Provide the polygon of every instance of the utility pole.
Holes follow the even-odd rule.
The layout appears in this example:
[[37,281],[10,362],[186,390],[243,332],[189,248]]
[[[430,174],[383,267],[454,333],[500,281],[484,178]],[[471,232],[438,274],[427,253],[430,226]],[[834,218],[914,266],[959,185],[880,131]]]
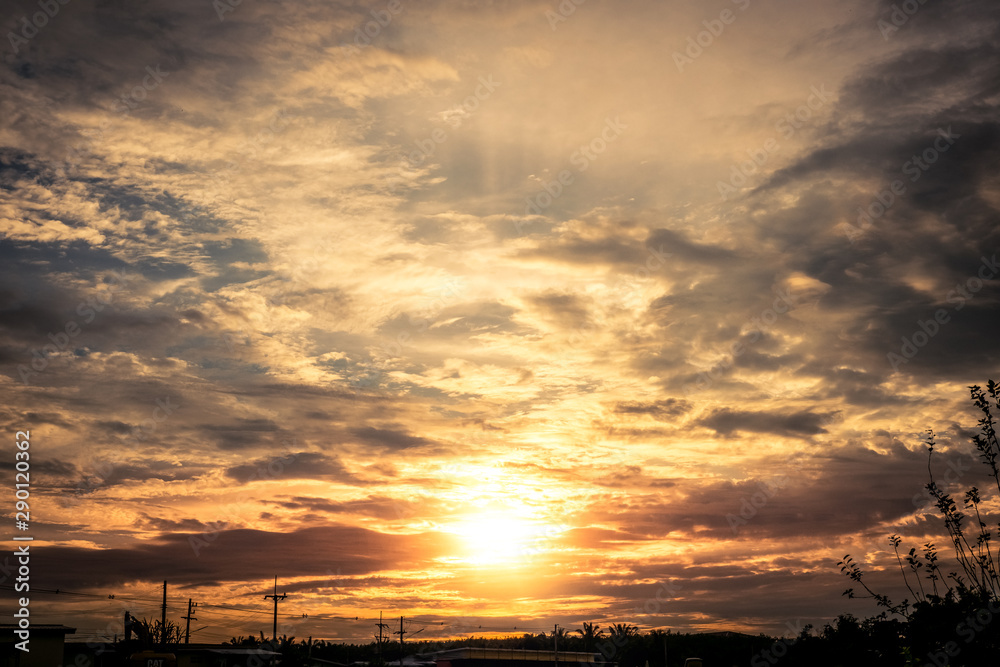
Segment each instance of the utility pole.
[[275,575],[274,588],[274,595],[265,595],[264,599],[274,598],[273,630],[273,641],[276,643],[278,605],[279,600],[283,600],[288,596],[284,593],[279,596],[277,593],[277,589],[276,584],[277,578]]
[[379,660],[378,667],[383,667],[384,663],[382,650],[385,642],[385,638],[383,635],[383,631],[388,629],[388,624],[383,623],[382,614],[380,610],[380,619],[378,624],[379,632],[377,637],[378,643],[378,656]]
[[405,631],[403,625],[403,615],[400,618],[400,630],[394,634],[399,634],[400,638],[400,667],[402,667],[402,663],[404,655],[404,637]]
[[555,640],[554,649],[555,649],[554,654],[555,663],[558,663],[558,624],[554,624],[554,642]]
[[163,586],[162,615],[161,616],[161,643],[164,648],[166,647],[167,633],[166,622],[167,600],[167,581],[164,579]]
[[192,615],[193,608],[197,608],[197,603],[192,603],[192,599],[189,599],[188,604],[188,608],[187,615],[183,617],[186,621],[185,644],[189,644],[190,628],[190,620],[197,620],[197,618]]

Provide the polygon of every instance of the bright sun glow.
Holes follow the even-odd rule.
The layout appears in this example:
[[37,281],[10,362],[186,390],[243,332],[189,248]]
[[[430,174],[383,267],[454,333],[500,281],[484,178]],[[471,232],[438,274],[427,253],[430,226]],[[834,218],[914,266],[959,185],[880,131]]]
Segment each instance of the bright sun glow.
[[449,527],[448,531],[461,537],[465,545],[465,552],[462,556],[462,560],[476,565],[495,565],[499,564],[520,565],[548,547],[548,541],[557,534],[564,531],[564,527],[551,526],[527,519],[496,513],[484,513],[471,516],[464,520]]

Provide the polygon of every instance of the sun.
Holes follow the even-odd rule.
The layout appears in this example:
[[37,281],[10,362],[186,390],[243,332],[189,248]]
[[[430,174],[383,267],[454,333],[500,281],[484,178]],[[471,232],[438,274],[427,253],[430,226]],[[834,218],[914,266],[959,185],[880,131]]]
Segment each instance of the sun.
[[548,526],[536,520],[494,512],[486,512],[469,516],[450,526],[447,530],[461,538],[464,548],[461,560],[476,565],[520,565],[528,562],[535,555],[549,548],[550,539],[565,528]]

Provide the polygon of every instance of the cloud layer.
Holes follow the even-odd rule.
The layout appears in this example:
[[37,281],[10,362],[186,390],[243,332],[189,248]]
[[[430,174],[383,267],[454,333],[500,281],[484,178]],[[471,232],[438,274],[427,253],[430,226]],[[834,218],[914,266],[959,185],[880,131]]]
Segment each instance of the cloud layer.
[[[439,632],[629,621],[645,628],[780,630],[791,620],[820,624],[844,610],[863,616],[869,608],[844,598],[836,562],[849,551],[876,568],[889,562],[884,535],[896,531],[919,545],[939,531],[921,492],[928,468],[922,432],[937,430],[950,483],[966,488],[981,479],[967,452],[973,421],[965,387],[995,377],[1000,271],[1000,184],[997,180],[1000,10],[991,2],[929,2],[902,23],[890,3],[608,3],[502,2],[110,3],[75,0],[31,30],[36,4],[17,2],[3,18],[7,42],[0,80],[0,366],[6,430],[31,429],[37,587],[154,600],[164,578],[188,596],[256,611],[275,574],[288,590],[289,623],[302,635],[366,641],[378,611],[444,623]],[[118,611],[44,599],[38,616],[95,636]],[[253,634],[267,618],[205,610],[210,634]]]

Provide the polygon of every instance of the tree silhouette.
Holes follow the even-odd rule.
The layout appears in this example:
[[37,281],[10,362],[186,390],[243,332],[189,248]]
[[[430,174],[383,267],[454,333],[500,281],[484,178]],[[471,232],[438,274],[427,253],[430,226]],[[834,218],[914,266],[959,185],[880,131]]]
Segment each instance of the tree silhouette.
[[140,636],[147,637],[153,645],[166,644],[175,644],[180,643],[184,635],[180,627],[168,619],[165,628],[161,620],[150,621],[150,620],[143,618],[139,623],[143,630],[137,630]]
[[597,641],[604,637],[604,632],[600,627],[593,623],[584,622],[582,629],[576,631],[582,638],[585,650],[591,652],[595,650]]
[[897,603],[870,588],[860,567],[848,553],[839,564],[842,572],[863,589],[863,594],[850,587],[843,594],[847,596],[873,599],[883,612],[866,622],[870,633],[877,630],[878,623],[896,615],[906,622],[903,632],[907,644],[899,649],[913,658],[943,665],[959,655],[958,664],[988,664],[989,656],[1000,655],[1000,623],[983,621],[987,616],[991,621],[1000,607],[1000,578],[998,574],[998,553],[991,545],[994,535],[990,521],[989,509],[995,512],[1000,496],[1000,448],[993,411],[1000,408],[1000,385],[989,379],[985,393],[978,385],[969,386],[972,402],[983,415],[978,421],[980,432],[972,436],[973,443],[996,486],[998,493],[996,499],[984,501],[977,486],[964,492],[962,508],[949,492],[938,485],[933,472],[933,456],[937,445],[934,431],[928,430],[925,440],[928,450],[928,495],[934,500],[953,550],[957,569],[946,573],[942,570],[936,546],[932,542],[924,543],[921,552],[911,547],[904,556],[898,551],[903,540],[895,534],[888,537],[904,584],[912,597]]
[[613,640],[628,639],[639,635],[639,627],[625,623],[617,623],[609,625],[609,632]]

